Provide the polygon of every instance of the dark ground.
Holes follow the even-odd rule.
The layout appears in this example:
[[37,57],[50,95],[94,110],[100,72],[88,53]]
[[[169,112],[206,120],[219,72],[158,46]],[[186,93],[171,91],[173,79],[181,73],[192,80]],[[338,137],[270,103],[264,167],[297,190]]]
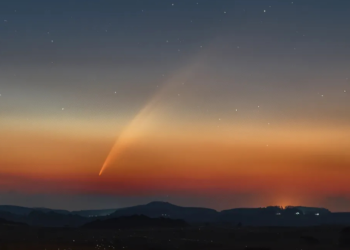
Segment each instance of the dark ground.
[[339,248],[339,237],[343,227],[324,227],[302,228],[253,228],[245,227],[239,228],[199,227],[192,227],[180,229],[105,230],[91,229],[63,228],[59,229],[55,228],[35,228],[24,226],[3,225],[0,229],[0,250],[10,250],[14,249],[59,250],[97,249],[101,250],[114,249],[140,249],[144,250],[181,249],[199,249],[203,250],[208,249],[289,249],[297,250],[318,249],[350,249],[350,248]]

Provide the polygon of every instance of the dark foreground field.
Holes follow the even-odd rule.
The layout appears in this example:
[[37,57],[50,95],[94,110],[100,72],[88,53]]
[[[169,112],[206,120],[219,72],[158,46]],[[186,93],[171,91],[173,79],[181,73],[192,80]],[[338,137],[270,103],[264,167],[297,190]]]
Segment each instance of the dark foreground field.
[[296,250],[319,249],[342,249],[339,245],[339,238],[341,234],[342,228],[334,227],[292,228],[233,228],[203,227],[192,227],[180,229],[107,230],[90,229],[64,228],[60,229],[54,228],[35,228],[24,226],[14,226],[3,226],[0,230],[0,249],[10,250],[14,249],[59,250],[98,249],[102,250],[109,249],[140,249],[144,250],[157,249],[199,249],[203,250],[208,249],[290,249]]

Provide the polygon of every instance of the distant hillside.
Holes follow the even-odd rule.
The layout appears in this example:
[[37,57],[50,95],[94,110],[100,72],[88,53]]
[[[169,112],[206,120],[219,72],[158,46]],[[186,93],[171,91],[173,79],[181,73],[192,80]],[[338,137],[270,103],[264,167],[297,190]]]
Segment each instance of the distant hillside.
[[17,206],[5,205],[0,205],[0,212],[8,212],[17,215],[28,215],[34,209],[30,208]]
[[188,222],[206,222],[215,221],[218,215],[217,211],[213,209],[204,208],[188,207],[182,207],[178,206],[165,202],[152,202],[148,204],[119,209],[113,213],[109,216],[110,218],[137,215],[144,215],[153,218],[157,218],[162,217],[174,219],[180,219],[184,220]]
[[33,208],[33,210],[38,211],[44,212],[45,213],[54,212],[59,214],[63,214],[67,215],[71,213],[70,211],[66,210],[55,209],[43,208]]
[[87,210],[73,211],[70,213],[78,215],[85,217],[93,217],[108,216],[113,213],[119,209],[102,209],[100,210]]
[[232,225],[240,223],[244,225],[251,226],[305,226],[328,225],[350,225],[350,213],[331,213],[328,209],[320,208],[296,207],[290,206],[285,208],[275,207],[257,208],[243,209],[245,208],[225,210],[221,212],[217,221],[219,223],[228,223]]
[[83,226],[84,228],[105,229],[115,229],[136,228],[172,228],[185,227],[189,225],[183,220],[175,220],[167,218],[150,218],[146,216],[142,215],[132,215],[134,216],[114,218],[103,220],[99,220],[91,222]]
[[26,216],[30,214],[30,213],[34,211],[38,211],[46,213],[53,212],[67,215],[72,214],[81,216],[86,217],[90,217],[107,216],[115,212],[118,209],[110,209],[90,210],[70,211],[66,210],[54,209],[37,207],[33,208],[9,205],[0,205],[0,212],[8,212],[15,215]]
[[14,222],[3,219],[0,218],[0,226],[5,226],[9,225],[14,226],[26,226],[26,224],[22,223]]
[[14,222],[27,224],[31,226],[50,227],[67,227],[65,226],[73,227],[77,227],[85,224],[86,223],[91,221],[91,219],[83,217],[77,215],[67,214],[62,214],[54,212],[45,212],[34,210],[27,215],[20,215],[14,214],[7,212],[0,212],[0,218],[7,221],[12,221]]
[[70,214],[62,214],[54,212],[49,212],[45,213],[45,212],[33,210],[25,219],[25,220],[28,224],[33,226],[48,227],[67,227],[65,226],[74,227],[78,227],[90,221],[92,220],[90,219],[76,215]]
[[326,225],[350,225],[350,213],[332,213],[328,210],[323,208],[318,208],[298,206],[295,207],[291,206],[285,208],[274,206],[259,208],[238,208],[226,210],[219,212],[213,209],[194,207],[183,207],[171,204],[167,202],[152,202],[147,204],[117,209],[88,210],[76,211],[59,210],[43,208],[30,208],[15,206],[0,206],[0,218],[10,221],[28,224],[32,226],[49,227],[79,227],[98,218],[102,220],[139,215],[143,215],[152,218],[165,218],[182,220],[192,224],[203,224],[207,223],[236,226],[236,225],[253,226],[303,226]]
[[53,209],[43,208],[31,208],[18,206],[6,205],[0,205],[0,212],[8,212],[16,215],[20,215],[24,216],[29,214],[33,211],[39,211],[47,213],[48,212],[53,212],[63,214],[70,214],[70,211],[64,210]]
[[307,215],[310,214],[318,214],[320,215],[331,214],[331,211],[327,210],[329,209],[321,208],[311,207],[295,206],[290,206],[286,208],[295,208],[303,212],[303,214]]

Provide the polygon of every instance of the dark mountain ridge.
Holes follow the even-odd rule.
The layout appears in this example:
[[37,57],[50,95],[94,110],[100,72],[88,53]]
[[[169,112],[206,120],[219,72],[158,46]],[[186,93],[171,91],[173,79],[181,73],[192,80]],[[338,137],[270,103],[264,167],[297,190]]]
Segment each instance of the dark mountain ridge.
[[116,211],[118,209],[110,209],[90,210],[71,211],[59,209],[52,209],[48,208],[36,207],[32,208],[19,206],[9,205],[0,205],[0,212],[9,212],[16,215],[27,215],[31,213],[33,211],[39,211],[47,213],[49,212],[53,212],[61,214],[74,214],[86,217],[101,216],[105,216],[110,214]]
[[217,218],[218,214],[217,210],[207,208],[187,207],[183,207],[179,206],[166,202],[152,202],[147,204],[130,207],[119,209],[107,217],[112,218],[126,216],[136,215],[141,214],[153,218],[162,217],[176,219],[181,219],[190,222],[196,222],[213,221]]
[[123,217],[128,217],[136,215],[143,215],[152,218],[167,218],[175,220],[182,220],[192,224],[203,224],[207,223],[216,224],[234,225],[241,224],[249,226],[299,226],[330,225],[350,225],[350,213],[333,213],[326,209],[322,208],[317,208],[297,206],[282,207],[274,206],[259,208],[238,208],[226,210],[219,212],[213,209],[197,207],[185,207],[179,206],[166,202],[152,202],[147,204],[117,209],[95,210],[86,210],[70,212],[66,210],[57,210],[42,208],[29,208],[13,206],[0,206],[0,218],[10,221],[25,223],[32,226],[51,227],[79,227],[97,219],[96,217],[102,221]]

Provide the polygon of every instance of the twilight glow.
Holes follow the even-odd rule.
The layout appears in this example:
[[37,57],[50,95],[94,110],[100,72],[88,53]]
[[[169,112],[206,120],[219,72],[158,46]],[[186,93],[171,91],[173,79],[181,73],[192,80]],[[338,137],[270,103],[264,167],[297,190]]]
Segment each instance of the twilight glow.
[[348,31],[350,2],[329,0],[311,1],[236,0],[228,1],[221,0],[87,1],[84,5],[66,0],[44,2],[17,0],[2,8],[0,27],[1,46],[0,67],[0,197],[2,203],[27,206],[41,206],[70,209],[110,208],[138,204],[155,200],[164,200],[181,205],[211,207],[217,209],[279,205],[323,206],[335,211],[350,211],[349,181],[350,171],[350,56],[350,36]]

